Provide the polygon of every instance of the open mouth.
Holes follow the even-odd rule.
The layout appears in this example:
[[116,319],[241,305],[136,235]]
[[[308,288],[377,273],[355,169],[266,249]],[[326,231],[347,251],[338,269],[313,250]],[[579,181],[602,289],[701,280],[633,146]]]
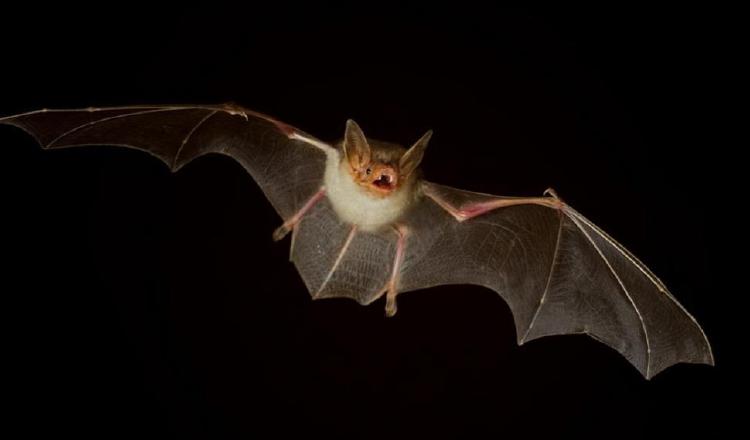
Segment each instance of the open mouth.
[[393,181],[392,176],[391,176],[387,174],[382,174],[379,178],[372,182],[374,183],[372,184],[379,188],[386,189],[390,189],[392,186]]

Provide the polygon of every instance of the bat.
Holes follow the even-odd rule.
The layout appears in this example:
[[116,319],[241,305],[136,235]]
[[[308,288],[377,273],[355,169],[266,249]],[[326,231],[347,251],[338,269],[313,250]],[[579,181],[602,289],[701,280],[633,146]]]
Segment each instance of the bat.
[[433,131],[429,131],[408,148],[393,143],[367,138],[357,123],[348,119],[343,139],[335,143],[324,142],[277,119],[233,104],[209,106],[139,106],[61,110],[42,110],[1,118],[0,123],[23,128],[45,149],[93,145],[112,145],[139,149],[156,156],[176,172],[187,163],[203,154],[220,153],[236,159],[257,183],[283,221],[271,236],[277,241],[291,234],[290,257],[313,299],[347,297],[365,306],[385,296],[385,314],[392,317],[397,311],[397,294],[444,284],[476,284],[495,290],[508,304],[513,314],[518,345],[546,336],[561,334],[585,334],[620,352],[647,380],[675,363],[715,364],[711,347],[701,327],[651,271],[619,243],[563,201],[551,188],[540,197],[503,197],[452,188],[423,179],[419,166]]

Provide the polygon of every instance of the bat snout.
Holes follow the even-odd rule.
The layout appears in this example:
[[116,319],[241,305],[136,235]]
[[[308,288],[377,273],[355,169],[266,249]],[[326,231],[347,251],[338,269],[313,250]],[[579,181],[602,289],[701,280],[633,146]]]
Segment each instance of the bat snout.
[[390,191],[394,189],[398,182],[398,173],[392,166],[384,166],[376,168],[372,174],[371,184],[378,189],[385,191]]

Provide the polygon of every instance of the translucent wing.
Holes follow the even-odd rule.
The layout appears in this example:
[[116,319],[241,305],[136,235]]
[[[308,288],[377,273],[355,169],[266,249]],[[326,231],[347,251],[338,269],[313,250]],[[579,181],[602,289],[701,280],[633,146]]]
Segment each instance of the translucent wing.
[[[234,158],[251,174],[282,218],[287,221],[321,189],[327,156],[332,147],[284,123],[265,115],[235,106],[134,106],[95,109],[61,110],[43,110],[0,119],[0,123],[17,126],[31,134],[44,149],[102,145],[121,146],[145,151],[159,158],[175,171],[197,157],[209,153],[220,153]],[[388,233],[352,233],[352,226],[340,222],[327,200],[322,198],[293,230],[291,256],[312,296],[317,298],[344,296],[365,304],[377,298],[388,277],[395,241]]]
[[[444,284],[477,284],[496,290],[509,305],[514,316],[519,344],[548,335],[585,333],[620,352],[647,378],[678,362],[714,364],[711,349],[702,329],[653,274],[627,250],[566,204],[560,210],[532,204],[525,204],[495,209],[476,217],[460,221],[429,197],[424,197],[405,219],[411,231],[398,289],[403,292]],[[502,198],[428,183],[432,192],[453,206],[460,207]]]
[[219,153],[233,157],[252,175],[282,218],[288,218],[321,187],[325,160],[325,144],[290,126],[265,115],[235,106],[221,106],[142,106],[64,110],[42,110],[0,119],[0,124],[14,125],[28,132],[46,149],[53,149],[92,145],[115,145],[143,150],[159,158],[175,171],[195,158],[208,153]]

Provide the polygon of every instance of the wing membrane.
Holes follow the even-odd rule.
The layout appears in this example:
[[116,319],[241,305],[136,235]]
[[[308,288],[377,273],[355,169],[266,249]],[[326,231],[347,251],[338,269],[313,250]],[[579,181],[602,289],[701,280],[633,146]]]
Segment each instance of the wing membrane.
[[[234,158],[252,175],[277,211],[285,219],[292,215],[321,187],[326,153],[319,147],[324,144],[296,129],[267,116],[234,106],[133,106],[129,107],[99,108],[71,110],[43,110],[0,119],[0,123],[17,126],[32,135],[44,149],[52,149],[96,145],[113,145],[143,150],[159,158],[175,171],[197,157],[210,153],[224,154]],[[313,140],[317,145],[306,142],[300,138]]]
[[[406,260],[399,286],[403,292],[443,284],[477,284],[496,290],[509,305],[514,315],[519,344],[549,335],[585,333],[617,350],[647,378],[678,362],[714,364],[710,346],[701,328],[652,273],[623,247],[569,206],[558,209],[530,204],[499,208],[477,217],[460,222],[432,199],[425,197],[420,203],[426,205],[413,210],[408,222],[414,233],[410,235]],[[485,202],[495,196],[468,192],[430,183],[445,201],[459,207],[474,202]]]

